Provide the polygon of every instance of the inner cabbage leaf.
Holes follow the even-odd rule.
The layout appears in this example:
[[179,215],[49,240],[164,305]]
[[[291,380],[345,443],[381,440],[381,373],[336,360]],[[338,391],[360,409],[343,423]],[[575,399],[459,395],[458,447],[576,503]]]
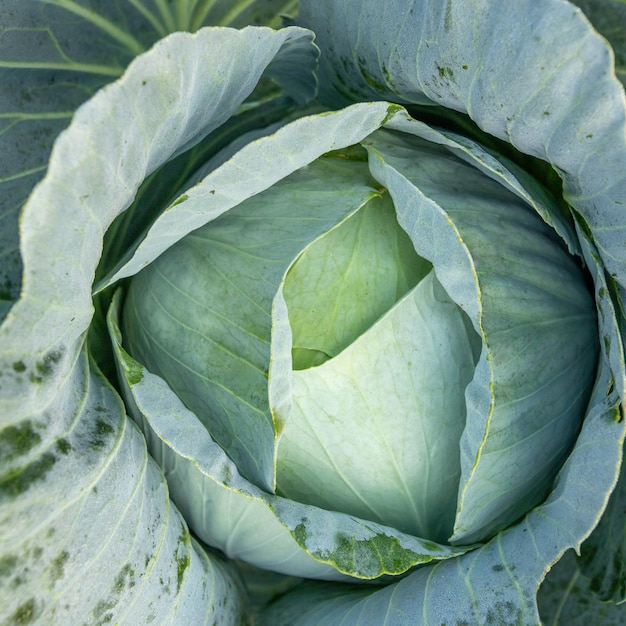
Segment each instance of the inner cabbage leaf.
[[397,224],[394,207],[387,192],[373,198],[356,213],[310,245],[288,271],[284,284],[283,291],[289,312],[289,319],[293,335],[293,369],[299,370],[319,364],[336,355],[364,332],[423,277],[432,268],[429,263],[417,255],[409,237]]
[[278,489],[287,497],[384,523],[415,535],[444,543],[451,533],[454,521],[460,472],[459,441],[465,425],[465,390],[473,375],[481,344],[466,315],[449,297],[432,271],[368,330],[337,356],[317,367],[293,372],[293,406],[279,442],[277,481]]

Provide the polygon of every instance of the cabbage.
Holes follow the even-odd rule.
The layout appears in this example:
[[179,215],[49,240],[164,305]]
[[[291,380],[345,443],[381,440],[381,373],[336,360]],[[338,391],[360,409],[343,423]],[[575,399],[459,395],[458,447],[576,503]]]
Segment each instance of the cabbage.
[[[0,52],[4,127],[0,205],[3,252],[0,345],[0,615],[3,623],[348,624],[620,624],[626,597],[623,450],[626,145],[626,116],[619,30],[606,30],[614,49],[569,2],[305,1],[283,26],[278,15],[296,11],[295,2],[119,2],[105,7],[86,1],[0,1],[4,20]],[[604,5],[619,24],[620,4]],[[582,5],[593,20],[597,4]]]

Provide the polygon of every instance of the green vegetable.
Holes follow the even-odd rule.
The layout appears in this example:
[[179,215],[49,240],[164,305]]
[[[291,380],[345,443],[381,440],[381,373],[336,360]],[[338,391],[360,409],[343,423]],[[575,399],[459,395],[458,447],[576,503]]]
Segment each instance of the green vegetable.
[[[582,4],[615,47],[598,35],[580,10],[562,0],[469,3],[455,0],[355,0],[199,2],[124,1],[101,6],[84,0],[0,0],[0,60],[4,127],[0,163],[0,623],[348,624],[620,624],[626,592],[623,450],[625,427],[624,307],[626,283],[626,108],[621,73],[623,27],[608,31],[606,13],[621,11],[612,1]],[[280,29],[284,13],[298,16]]]

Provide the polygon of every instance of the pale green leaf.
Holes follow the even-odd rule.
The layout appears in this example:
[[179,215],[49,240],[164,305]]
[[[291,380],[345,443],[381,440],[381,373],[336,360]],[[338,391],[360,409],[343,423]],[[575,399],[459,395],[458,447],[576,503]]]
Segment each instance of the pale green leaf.
[[360,141],[392,116],[400,108],[386,103],[355,104],[343,110],[304,117],[266,137],[262,137],[244,146],[237,154],[210,173],[197,185],[174,200],[154,224],[136,250],[131,250],[120,267],[99,284],[100,290],[122,278],[132,276],[185,236],[245,200],[263,191],[298,169],[307,165],[327,152],[349,146]]
[[[386,312],[430,270],[431,266],[417,255],[409,238],[397,223],[393,206],[388,193],[374,198],[348,219],[322,236],[306,249],[290,269],[284,281],[283,292],[289,313],[289,320],[293,336],[293,369],[304,369],[335,356],[348,346]],[[366,154],[363,150],[361,170],[365,170]]]
[[480,347],[480,341],[466,316],[449,298],[431,271],[421,282],[366,331],[335,357],[316,367],[293,373],[293,405],[284,427],[278,447],[277,485],[282,494],[292,499],[374,520],[424,538],[444,543],[452,533],[460,476],[459,442],[465,423],[465,388],[472,378]]
[[[385,587],[372,589],[310,583],[300,586],[267,608],[260,618],[260,624],[275,626],[315,626],[321,623],[356,626],[432,624],[536,626],[540,623],[536,599],[537,588],[549,568],[570,547],[579,548],[581,541],[595,526],[605,503],[604,493],[614,487],[625,429],[624,424],[616,421],[619,400],[615,394],[607,398],[605,389],[611,375],[606,367],[602,367],[589,412],[574,450],[560,474],[549,498],[517,524],[499,534],[486,545],[453,559],[424,566],[402,580]],[[601,615],[590,610],[589,616]],[[616,608],[612,615],[621,615]],[[592,619],[585,623],[598,623]]]
[[[93,367],[88,369],[85,336],[93,314],[91,290],[105,229],[129,205],[145,176],[179,151],[199,140],[237,107],[255,85],[259,75],[251,65],[232,67],[229,58],[217,59],[220,46],[259,59],[270,49],[268,63],[288,39],[310,42],[310,35],[300,29],[277,32],[264,28],[239,31],[222,29],[172,35],[133,62],[123,77],[77,110],[71,125],[55,143],[46,177],[36,188],[23,212],[21,245],[25,277],[22,295],[0,327],[0,402],[2,449],[0,558],[13,586],[2,588],[2,621],[42,618],[41,623],[74,623],[127,620],[130,624],[151,617],[180,623],[240,623],[244,606],[236,576],[191,540],[187,526],[170,502],[163,476],[146,452],[144,439],[126,418],[121,400]],[[231,92],[221,90],[217,110],[214,83],[219,75],[232,79]]]
[[[326,100],[331,106],[348,101],[383,99],[402,103],[435,104],[467,114],[482,130],[507,142],[521,152],[548,161],[562,178],[565,199],[583,215],[588,224],[604,264],[622,286],[626,285],[626,226],[623,215],[626,192],[626,106],[623,87],[615,77],[611,51],[603,38],[592,28],[579,9],[562,0],[470,3],[460,0],[390,0],[381,12],[378,0],[334,2],[330,0],[302,0],[299,21],[316,32],[318,44],[323,51],[320,84],[324,86]],[[615,13],[608,20],[619,22]]]
[[510,523],[543,498],[574,441],[587,404],[596,364],[597,332],[593,299],[587,290],[581,268],[556,235],[529,206],[495,182],[444,149],[414,138],[381,132],[370,137],[372,174],[389,189],[398,211],[398,220],[410,235],[419,254],[432,262],[438,277],[452,299],[468,313],[476,330],[483,336],[484,350],[466,394],[467,424],[461,442],[461,465],[463,474],[453,540],[473,542]]
[[235,465],[211,437],[196,415],[187,409],[163,379],[151,373],[124,351],[118,325],[119,296],[109,314],[109,323],[127,404],[146,436],[151,453],[165,472],[172,497],[197,536],[207,543],[220,549],[230,558],[244,560],[256,566],[291,575],[329,580],[372,579],[388,574],[403,573],[415,565],[462,554],[468,548],[456,548],[413,537],[396,529],[341,513],[317,508],[266,493],[243,478]]
[[[268,394],[273,300],[285,273],[293,261],[307,245],[356,211],[376,193],[365,165],[332,158],[314,162],[191,233],[163,254],[133,279],[129,288],[123,319],[125,336],[130,353],[152,372],[163,377],[182,400],[200,419],[249,480],[269,491],[274,491],[276,431]],[[224,191],[217,192],[211,179],[196,187],[197,194],[223,197]]]

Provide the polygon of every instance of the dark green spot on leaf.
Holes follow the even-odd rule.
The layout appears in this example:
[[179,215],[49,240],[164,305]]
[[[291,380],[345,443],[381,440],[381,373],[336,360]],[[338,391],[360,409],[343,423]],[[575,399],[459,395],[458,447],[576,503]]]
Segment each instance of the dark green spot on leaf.
[[30,420],[28,420],[17,426],[9,426],[0,433],[0,458],[6,461],[26,454],[41,442],[41,436],[35,430]]
[[52,350],[45,355],[42,360],[36,363],[35,368],[39,378],[43,379],[52,375],[56,364],[58,364],[62,357],[62,353],[57,350]]
[[69,553],[66,551],[62,551],[56,558],[52,560],[50,568],[50,576],[53,582],[55,582],[63,577],[64,573],[64,568],[69,558]]
[[90,442],[91,447],[95,449],[101,449],[105,447],[108,439],[114,432],[114,428],[108,423],[101,419],[97,419],[95,426]]
[[178,539],[178,546],[175,555],[175,559],[177,566],[177,593],[179,593],[181,588],[185,573],[190,564],[190,553],[188,543],[189,535],[183,531]]
[[34,598],[33,597],[19,606],[6,622],[7,626],[19,626],[33,623],[37,617],[37,612]]
[[440,78],[444,78],[450,80],[454,79],[454,73],[452,69],[448,67],[445,67],[437,66],[438,73],[440,77]]
[[0,559],[0,578],[6,578],[10,577],[14,570],[18,560],[16,556],[8,555]]
[[59,452],[64,455],[68,455],[72,449],[72,445],[66,438],[62,438],[56,441],[56,447]]
[[141,382],[143,378],[143,370],[141,365],[124,350],[120,348],[123,359],[123,366],[128,383],[133,386]]
[[34,483],[43,480],[55,463],[56,459],[52,453],[48,452],[34,462],[16,472],[12,472],[7,475],[0,477],[0,498],[17,496],[25,492]]

